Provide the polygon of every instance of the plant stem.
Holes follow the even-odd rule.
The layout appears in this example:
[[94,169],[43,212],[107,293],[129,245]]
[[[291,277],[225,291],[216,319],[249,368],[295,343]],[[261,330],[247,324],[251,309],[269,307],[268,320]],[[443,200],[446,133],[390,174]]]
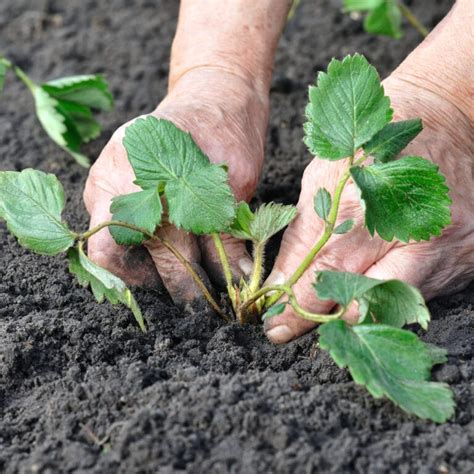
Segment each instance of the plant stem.
[[112,226],[117,226],[127,228],[139,232],[143,234],[148,238],[152,240],[162,240],[158,238],[158,237],[144,229],[132,224],[120,221],[106,221],[79,235],[80,240],[86,240],[98,232],[107,227]]
[[242,311],[246,310],[250,306],[263,296],[270,292],[281,292],[280,298],[284,293],[282,285],[271,285],[261,288],[250,296],[247,300],[245,300],[239,308]]
[[0,55],[0,63],[2,63],[8,68],[12,68],[13,65],[12,64],[10,60],[9,60],[4,56]]
[[228,322],[230,322],[230,318],[223,312],[215,300],[210,293],[203,281],[195,271],[191,265],[181,253],[168,241],[157,237],[157,241],[158,240],[175,256],[186,269],[200,289],[203,295],[212,307],[222,318]]
[[288,14],[287,18],[287,22],[291,21],[295,14],[301,2],[301,0],[293,0],[293,2]]
[[11,68],[17,77],[24,83],[31,93],[34,93],[34,91],[37,86],[21,68],[14,64],[8,59],[4,56],[0,56],[0,60],[6,67]]
[[333,314],[323,314],[313,313],[306,310],[299,305],[293,292],[291,291],[289,298],[290,304],[295,312],[303,319],[318,323],[323,323],[341,318],[345,311],[343,307],[337,312]]
[[213,233],[212,236],[214,244],[221,262],[222,267],[227,286],[228,289],[232,287],[232,273],[230,265],[226,251],[219,233]]
[[423,38],[428,37],[429,31],[418,19],[411,9],[400,0],[398,3],[400,10],[412,27],[414,27],[420,34]]
[[148,239],[161,242],[177,259],[186,269],[200,289],[203,295],[211,306],[221,317],[227,321],[231,320],[221,309],[215,300],[212,296],[204,283],[188,261],[172,243],[153,234],[144,229],[129,223],[118,221],[106,221],[79,235],[80,240],[86,240],[104,228],[111,226],[118,226],[139,232],[145,235]]
[[[326,223],[325,229],[321,237],[311,249],[307,255],[292,275],[288,279],[285,284],[286,285],[291,288],[300,278],[311,264],[316,256],[328,241],[332,235],[337,217],[341,198],[343,190],[350,176],[350,167],[344,174],[338,183],[335,190],[331,208]],[[265,306],[268,307],[274,304],[283,295],[276,293],[266,300]],[[350,166],[354,160],[351,157]]]
[[261,282],[263,270],[264,258],[264,243],[260,242],[254,245],[253,262],[253,268],[251,278],[249,284],[249,289],[251,295],[258,290]]
[[287,294],[289,298],[289,302],[295,312],[304,319],[319,323],[323,323],[340,318],[344,313],[346,309],[342,308],[336,313],[332,314],[325,314],[313,313],[306,310],[299,305],[291,288],[286,285],[274,285],[262,288],[249,298],[239,309],[243,312],[252,304],[267,293],[273,291],[280,293],[280,298],[282,294]]

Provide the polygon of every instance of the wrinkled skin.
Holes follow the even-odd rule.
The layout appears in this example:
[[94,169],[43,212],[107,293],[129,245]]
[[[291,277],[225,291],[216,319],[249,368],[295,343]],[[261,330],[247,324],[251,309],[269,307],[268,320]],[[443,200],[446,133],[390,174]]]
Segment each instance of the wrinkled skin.
[[[448,183],[452,200],[452,225],[438,238],[418,243],[385,242],[377,237],[371,238],[363,225],[363,215],[354,184],[349,182],[343,194],[338,222],[351,218],[355,220],[354,229],[348,234],[333,237],[293,289],[300,303],[306,309],[317,312],[331,312],[332,303],[318,301],[311,286],[315,270],[330,269],[362,273],[370,277],[384,279],[399,278],[419,287],[426,299],[459,290],[474,277],[474,150],[472,142],[472,83],[463,71],[456,71],[443,61],[450,59],[453,65],[465,64],[464,55],[471,50],[472,36],[467,32],[464,16],[459,14],[460,25],[448,17],[436,30],[384,83],[386,92],[391,98],[396,120],[423,118],[424,130],[403,153],[423,156],[438,164]],[[153,115],[166,118],[190,133],[213,163],[226,162],[229,166],[230,183],[238,200],[249,200],[255,191],[263,161],[263,146],[268,117],[268,93],[258,93],[244,71],[205,67],[192,69],[179,77]],[[133,285],[157,285],[159,275],[177,304],[202,307],[202,298],[198,289],[184,269],[168,251],[158,244],[147,245],[148,255],[138,250],[127,251],[116,245],[106,229],[89,240],[89,256]],[[290,276],[321,234],[324,227],[313,211],[313,197],[319,186],[333,190],[346,164],[315,159],[305,170],[298,207],[299,215],[285,232],[279,254],[268,282],[281,283]],[[132,182],[134,177],[122,144],[125,125],[116,132],[91,170],[84,194],[85,203],[91,216],[91,226],[110,219],[109,207],[112,196],[133,192],[138,189]],[[222,283],[222,273],[211,243],[205,238],[196,238],[167,225],[157,232],[173,242],[204,279],[208,277],[215,283]],[[312,324],[299,318],[287,307],[284,313],[264,322],[267,335],[273,342],[282,343],[293,339],[312,328]],[[249,272],[251,264],[243,243],[223,236],[235,276]],[[354,317],[357,309],[353,308],[348,317]]]
[[[183,75],[176,81],[165,99],[151,115],[168,119],[184,130],[189,131],[197,143],[214,164],[224,162],[228,165],[230,183],[237,200],[249,200],[255,191],[262,167],[264,142],[268,116],[268,96],[258,94],[250,81],[241,75],[217,68],[196,68]],[[158,243],[146,244],[149,256],[137,249],[127,251],[114,242],[108,230],[104,229],[88,241],[88,252],[91,259],[115,273],[130,284],[154,287],[158,282],[159,275],[177,305],[201,308],[203,303],[200,291],[185,269],[168,250]],[[91,227],[112,218],[109,210],[112,197],[140,190],[133,184],[134,174],[122,143],[125,129],[128,123],[118,129],[114,134],[91,169],[85,188],[84,198],[87,209],[91,216]],[[158,229],[158,235],[172,241],[178,249],[193,265],[204,281],[208,282],[208,275],[214,283],[222,284],[222,273],[211,239],[206,237],[197,238],[168,224]],[[252,264],[243,242],[224,235],[224,241],[235,278],[250,271]]]
[[[393,78],[385,82],[387,93],[391,96],[395,112],[395,120],[403,120],[422,116],[425,130],[405,149],[404,154],[423,156],[438,164],[450,187],[452,224],[440,237],[426,242],[411,242],[407,244],[395,241],[387,242],[376,236],[372,239],[364,227],[364,217],[354,183],[350,180],[343,193],[338,222],[351,218],[355,221],[354,229],[348,234],[333,236],[294,288],[298,300],[304,308],[319,313],[328,313],[334,304],[327,301],[317,301],[311,284],[314,280],[314,271],[333,270],[356,272],[377,279],[401,279],[419,288],[426,299],[457,291],[465,286],[474,276],[474,183],[472,158],[474,151],[471,141],[467,139],[470,126],[467,118],[454,107],[425,89],[416,91],[417,97],[424,96],[425,108],[413,107],[406,97],[407,92],[416,94],[411,85]],[[268,283],[278,283],[285,281],[293,272],[324,230],[322,221],[314,216],[313,201],[315,186],[333,189],[347,164],[315,159],[305,170],[302,181],[302,189],[297,207],[299,212],[298,216],[285,232],[278,257]],[[288,342],[310,329],[315,325],[294,315],[288,308],[284,313],[264,322],[268,337],[275,342]],[[358,314],[355,307],[347,314],[350,320]],[[443,120],[438,116],[439,111],[444,115]]]

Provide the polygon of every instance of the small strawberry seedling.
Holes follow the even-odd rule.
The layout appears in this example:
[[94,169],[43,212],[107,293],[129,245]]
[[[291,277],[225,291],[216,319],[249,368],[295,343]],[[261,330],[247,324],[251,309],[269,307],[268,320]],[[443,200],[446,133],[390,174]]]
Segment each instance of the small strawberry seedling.
[[351,12],[367,12],[366,16],[364,20],[364,28],[366,32],[378,35],[383,35],[398,39],[403,36],[402,25],[402,17],[404,16],[409,23],[413,27],[419,32],[422,37],[426,37],[429,32],[422,24],[407,5],[402,0],[343,0],[343,5],[345,10]]
[[[228,183],[226,166],[211,163],[189,135],[166,120],[149,117],[137,120],[126,129],[124,145],[141,192],[115,197],[110,208],[114,218],[82,233],[71,231],[61,219],[64,200],[62,187],[54,176],[31,170],[0,173],[0,215],[21,244],[35,252],[52,255],[67,251],[71,270],[83,286],[90,285],[98,301],[120,302],[130,307],[143,331],[144,321],[134,298],[121,280],[89,260],[85,252],[86,239],[106,226],[119,245],[138,245],[148,239],[160,240],[188,270],[213,309],[225,319],[235,318],[244,323],[280,314],[288,304],[301,317],[319,324],[320,346],[328,351],[340,367],[348,367],[355,381],[365,386],[373,396],[389,398],[407,412],[442,423],[453,414],[454,406],[451,392],[446,385],[429,381],[431,366],[446,360],[444,351],[421,341],[414,333],[401,329],[406,324],[417,323],[426,330],[431,316],[417,288],[397,280],[381,281],[346,272],[323,271],[315,274],[314,289],[319,299],[332,301],[339,305],[334,314],[316,314],[301,308],[292,289],[333,235],[350,233],[354,222],[350,219],[339,223],[338,216],[342,193],[350,179],[359,189],[367,230],[385,240],[418,241],[440,235],[443,228],[450,223],[450,200],[444,178],[433,163],[419,156],[396,157],[423,128],[419,119],[391,123],[393,112],[376,71],[363,56],[355,55],[330,62],[327,73],[320,73],[316,86],[310,87],[305,126],[305,143],[316,158],[343,162],[346,169],[334,190],[315,189],[315,217],[324,221],[324,230],[293,275],[282,285],[262,286],[265,245],[270,238],[290,223],[296,215],[296,207],[269,203],[252,212],[247,203],[236,203]],[[190,264],[169,241],[162,239],[154,233],[165,219],[186,232],[212,236],[221,262],[234,315],[229,315],[219,305]],[[251,277],[234,283],[221,236],[223,232],[252,242],[254,263]],[[358,304],[359,316],[357,325],[346,324],[343,317],[354,302]]]
[[88,167],[90,163],[88,158],[80,152],[80,146],[99,136],[101,131],[99,123],[94,119],[92,110],[109,111],[113,108],[113,99],[106,81],[101,75],[83,75],[66,77],[40,84],[36,84],[27,76],[25,72],[5,57],[0,56],[0,92],[2,91],[5,75],[9,69],[24,83],[34,98],[37,117],[46,132],[53,141],[72,156],[81,166]]

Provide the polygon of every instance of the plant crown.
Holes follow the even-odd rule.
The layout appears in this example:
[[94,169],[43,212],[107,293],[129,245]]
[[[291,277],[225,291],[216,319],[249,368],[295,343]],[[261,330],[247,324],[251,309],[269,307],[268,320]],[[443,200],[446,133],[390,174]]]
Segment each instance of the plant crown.
[[[407,412],[439,422],[447,420],[454,412],[452,393],[445,384],[428,381],[431,367],[445,360],[445,352],[421,341],[416,334],[401,328],[414,322],[426,329],[431,318],[419,290],[399,280],[382,281],[347,272],[323,271],[315,274],[314,289],[318,299],[335,302],[339,308],[332,314],[313,314],[299,305],[292,288],[333,234],[349,233],[354,225],[353,218],[339,222],[338,213],[342,194],[349,179],[358,187],[368,232],[385,240],[418,241],[440,235],[443,228],[450,224],[450,200],[444,178],[433,163],[419,156],[397,156],[423,128],[419,119],[391,123],[393,112],[375,69],[361,54],[330,62],[327,72],[318,74],[317,83],[309,89],[309,102],[306,109],[305,144],[318,159],[344,161],[345,171],[333,192],[323,188],[314,191],[315,218],[323,220],[324,230],[296,271],[283,285],[262,286],[265,244],[298,214],[294,206],[268,203],[252,211],[246,202],[237,203],[229,186],[225,164],[212,164],[190,136],[169,121],[151,116],[138,119],[125,130],[124,145],[141,191],[115,198],[110,206],[114,219],[82,233],[72,232],[60,217],[65,203],[63,188],[55,176],[29,169],[19,172],[0,172],[0,215],[22,245],[38,253],[53,255],[66,251],[71,271],[83,286],[90,286],[97,300],[123,304],[130,308],[141,328],[145,331],[145,322],[135,300],[123,281],[89,260],[84,250],[88,237],[107,226],[118,245],[137,245],[148,239],[160,240],[189,271],[213,309],[227,320],[232,319],[219,305],[189,263],[171,243],[155,235],[156,228],[166,221],[190,233],[212,235],[226,277],[228,293],[236,319],[243,323],[276,316],[289,306],[301,317],[319,323],[320,344],[340,367],[347,367],[356,383],[364,385],[374,397],[387,397]],[[252,242],[254,265],[251,277],[234,283],[221,236],[222,232]],[[73,80],[40,88],[45,94],[55,92],[58,101],[80,97],[83,105],[107,105],[106,95],[95,88],[87,95],[79,95]],[[354,302],[359,306],[359,318],[356,325],[347,324],[342,318]]]

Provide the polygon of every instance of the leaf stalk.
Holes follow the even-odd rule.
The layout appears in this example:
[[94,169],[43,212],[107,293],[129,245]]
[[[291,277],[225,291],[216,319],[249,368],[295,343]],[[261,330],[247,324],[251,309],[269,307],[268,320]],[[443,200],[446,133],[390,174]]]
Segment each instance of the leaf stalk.
[[429,31],[419,20],[409,7],[401,1],[399,1],[398,4],[401,12],[412,27],[416,29],[423,38],[427,38]]
[[232,273],[228,257],[221,237],[219,233],[213,233],[212,236],[215,247],[221,263],[226,283],[228,294],[231,300],[232,304],[235,310],[236,302],[236,298],[235,291],[233,285],[233,280]]
[[258,290],[262,279],[264,260],[264,242],[259,242],[254,244],[253,261],[253,268],[251,278],[249,284],[250,295]]
[[[333,233],[338,214],[342,193],[347,182],[350,176],[350,167],[349,167],[338,183],[335,190],[330,211],[326,223],[325,229],[322,235],[292,275],[288,279],[285,285],[291,288],[299,279],[309,267],[317,255],[329,240]],[[283,295],[277,292],[267,299],[265,306],[267,308],[273,305]],[[349,164],[351,165],[353,161],[352,157]]]
[[161,242],[177,259],[186,269],[200,289],[203,295],[214,310],[226,321],[230,321],[230,319],[221,309],[211,294],[202,280],[193,268],[189,261],[185,258],[173,244],[167,240],[159,237],[138,226],[129,223],[118,221],[106,221],[79,235],[79,240],[84,241],[104,228],[111,226],[118,226],[139,232],[145,235],[148,239]]

